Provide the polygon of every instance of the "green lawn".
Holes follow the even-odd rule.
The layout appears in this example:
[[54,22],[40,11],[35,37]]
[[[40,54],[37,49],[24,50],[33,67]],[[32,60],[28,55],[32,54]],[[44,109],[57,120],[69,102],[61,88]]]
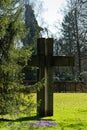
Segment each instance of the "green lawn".
[[50,117],[46,117],[41,119],[56,121],[55,122],[59,123],[58,124],[58,126],[54,127],[50,126],[52,127],[35,127],[29,128],[29,121],[35,121],[30,118],[26,117],[21,119],[20,121],[20,119],[14,122],[13,121],[5,122],[6,121],[2,122],[1,120],[0,125],[0,130],[87,130],[87,94],[85,93],[55,93],[54,96],[54,116]]

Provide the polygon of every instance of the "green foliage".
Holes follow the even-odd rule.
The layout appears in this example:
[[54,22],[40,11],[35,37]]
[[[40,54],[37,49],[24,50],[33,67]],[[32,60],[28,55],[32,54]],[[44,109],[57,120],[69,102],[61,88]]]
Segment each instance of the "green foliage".
[[86,81],[87,81],[87,71],[84,71],[80,73],[80,76],[81,80]]
[[[0,40],[0,115],[8,114],[8,113],[13,115],[14,114],[18,115],[18,113],[23,112],[29,112],[31,107],[33,104],[31,96],[29,101],[29,95],[28,97],[28,101],[27,98],[24,98],[23,99],[21,90],[25,89],[24,88],[23,83],[23,79],[24,75],[22,72],[23,67],[27,65],[27,61],[30,59],[32,52],[31,53],[31,48],[23,49],[25,48],[17,48],[15,45],[18,41],[19,40],[24,37],[26,33],[22,17],[22,8],[19,3],[21,1],[17,0],[15,1],[13,0],[4,0],[0,1]],[[20,109],[22,105],[22,110]]]
[[69,73],[63,73],[59,75],[59,80],[69,80],[67,81],[71,80],[75,80],[75,76],[73,74]]
[[[0,66],[0,95],[0,114],[5,114],[9,113],[12,114],[16,114],[22,112],[24,112],[24,108],[23,110],[20,110],[20,106],[23,105],[21,106],[26,106],[25,109],[29,109],[28,113],[30,111],[29,106],[30,106],[29,104],[33,105],[33,102],[32,102],[21,97],[21,90],[25,89],[24,88],[23,83],[22,84],[24,75],[22,72],[23,67],[27,64],[27,62],[31,55],[29,52],[29,49],[26,50],[26,53],[24,53],[25,51],[22,47],[22,49],[13,48],[15,49],[11,49],[10,53],[9,51],[9,56],[8,61],[4,60],[3,61],[1,65]],[[19,64],[19,58],[22,62],[22,64]],[[26,112],[28,111],[26,110],[25,110]]]

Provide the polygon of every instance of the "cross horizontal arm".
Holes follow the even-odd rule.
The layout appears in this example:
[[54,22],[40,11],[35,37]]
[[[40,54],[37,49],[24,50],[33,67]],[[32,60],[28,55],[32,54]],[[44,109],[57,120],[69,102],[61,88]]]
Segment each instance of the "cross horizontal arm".
[[51,62],[53,63],[51,63],[53,67],[54,66],[74,66],[74,57],[72,56],[54,56],[53,55],[52,60]]
[[[50,66],[74,66],[74,57],[73,56],[40,56],[43,58],[44,57],[44,61],[45,60],[43,64],[44,66],[47,61],[49,65]],[[39,67],[40,65],[41,60],[40,60],[39,56],[32,56],[31,60],[28,61],[28,65],[31,66],[35,66]],[[46,59],[47,59],[47,60],[46,61]]]

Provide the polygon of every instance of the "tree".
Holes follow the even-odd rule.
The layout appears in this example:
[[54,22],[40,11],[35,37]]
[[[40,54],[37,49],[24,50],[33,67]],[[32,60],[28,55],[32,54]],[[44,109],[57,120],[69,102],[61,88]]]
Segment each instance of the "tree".
[[[82,43],[80,38],[81,36],[80,22],[79,19],[80,18],[79,14],[79,10],[80,6],[78,1],[77,0],[71,1],[73,0],[69,0],[69,5],[70,3],[69,8],[69,10],[66,16],[64,17],[67,17],[69,20],[67,25],[66,26],[64,24],[65,22],[62,24],[63,26],[64,31],[65,30],[68,32],[68,36],[66,33],[62,35],[65,37],[63,38],[68,38],[67,37],[69,38],[66,40],[66,39],[65,40],[66,42],[67,40],[67,44],[66,47],[68,46],[68,47],[70,48],[66,51],[70,50],[70,53],[72,49],[73,53],[74,54],[76,55],[76,59],[79,59],[77,60],[78,68],[78,74],[82,73],[81,72],[81,53]],[[69,47],[68,45],[68,40],[69,41],[69,45],[72,45],[70,46]],[[64,29],[64,26],[68,29],[67,30],[65,29]],[[68,14],[68,18],[67,16]]]
[[78,25],[78,21],[77,16],[78,18],[77,13],[77,8],[75,8],[75,29],[76,27],[75,34],[77,46],[78,58],[78,62],[79,74],[80,76],[81,70],[81,50],[80,52],[81,47],[80,49],[79,36]]
[[[56,43],[57,43],[59,47],[60,46],[59,54],[64,55],[75,55],[75,72],[79,74],[77,75],[80,75],[81,71],[87,70],[87,61],[86,63],[87,55],[87,1],[85,0],[67,0],[67,8],[66,13],[64,17],[64,19],[62,23],[62,30],[61,28],[62,35],[59,40],[58,39]],[[61,43],[60,41],[61,38]]]
[[[0,113],[1,115],[9,113],[12,114],[13,112],[16,114],[18,114],[20,112],[24,112],[24,110],[25,109],[27,109],[31,103],[32,102],[27,102],[30,100],[26,100],[22,97],[20,92],[23,88],[22,79],[23,79],[23,75],[22,71],[23,67],[27,64],[27,60],[29,59],[31,55],[31,51],[28,50],[30,49],[16,48],[15,43],[23,37],[24,37],[25,33],[24,22],[23,24],[22,13],[22,6],[18,3],[20,2],[19,0],[13,1],[15,0],[10,0],[6,1],[2,0],[1,2],[0,0]],[[23,106],[22,105],[27,106],[20,110],[20,106]]]
[[28,28],[28,32],[26,38],[23,39],[24,46],[34,45],[35,47],[36,39],[40,36],[40,32],[42,29],[38,24],[38,23],[35,16],[34,11],[32,7],[33,6],[28,3],[30,2],[27,3],[26,1],[25,6],[25,15],[24,13],[25,21],[25,26],[27,30]]
[[75,54],[76,50],[75,37],[75,24],[74,17],[72,13],[73,12],[68,12],[68,14],[64,17],[64,21],[62,23],[62,31],[61,29],[63,37],[63,41],[61,45],[62,49],[64,55],[71,55]]

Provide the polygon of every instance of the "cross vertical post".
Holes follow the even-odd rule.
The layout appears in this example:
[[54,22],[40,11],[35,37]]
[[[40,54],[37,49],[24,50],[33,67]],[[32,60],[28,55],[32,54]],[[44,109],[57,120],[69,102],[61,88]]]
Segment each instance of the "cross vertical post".
[[[45,71],[44,73],[44,68],[45,56],[44,58],[45,52],[45,38],[40,38],[38,39],[37,40],[37,53],[39,64],[38,77],[38,81],[41,81],[44,77]],[[45,114],[45,110],[44,112],[45,108],[45,89],[43,85],[41,89],[40,87],[40,90],[37,90],[37,112],[38,116],[43,117]]]
[[45,49],[45,58],[46,56],[45,63],[45,116],[52,116],[53,114],[53,66],[52,68],[50,61],[51,63],[53,52],[53,38],[48,38],[47,40],[46,38]]

